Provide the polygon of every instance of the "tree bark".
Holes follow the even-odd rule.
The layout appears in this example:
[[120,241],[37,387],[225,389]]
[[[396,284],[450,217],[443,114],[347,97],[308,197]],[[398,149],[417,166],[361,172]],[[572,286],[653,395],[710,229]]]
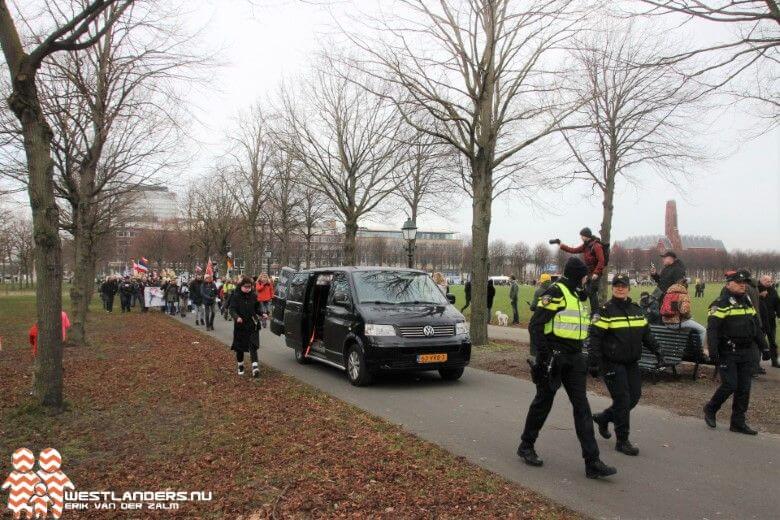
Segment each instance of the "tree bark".
[[[600,231],[600,236],[602,243],[610,243],[611,237],[611,231],[614,208],[613,204],[614,200],[615,180],[616,175],[614,162],[608,166],[605,186],[603,191],[602,210],[602,219]],[[605,302],[608,297],[608,281],[609,267],[605,266],[602,277],[599,281],[599,298],[600,302]]]
[[356,265],[356,237],[358,228],[357,219],[349,216],[345,223],[344,255],[343,261],[343,265],[350,266]]
[[34,256],[37,276],[36,293],[36,302],[38,333],[38,353],[35,363],[35,381],[33,391],[36,398],[46,407],[61,408],[63,399],[62,386],[62,341],[61,334],[62,270],[61,247],[59,232],[59,211],[54,197],[53,166],[51,151],[52,132],[42,113],[35,81],[35,70],[23,70],[14,75],[13,92],[9,99],[9,105],[21,123],[25,151],[29,172],[28,190],[33,219],[35,251]]
[[489,276],[488,251],[488,246],[492,204],[492,173],[488,163],[488,159],[480,154],[472,164],[473,177],[472,226],[472,267],[473,271],[472,286],[470,335],[473,346],[487,345],[488,341],[487,321],[489,317],[487,313],[487,281]]

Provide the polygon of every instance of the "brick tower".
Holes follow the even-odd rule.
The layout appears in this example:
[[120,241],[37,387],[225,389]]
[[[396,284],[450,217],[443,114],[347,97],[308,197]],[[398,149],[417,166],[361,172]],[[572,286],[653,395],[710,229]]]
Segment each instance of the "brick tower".
[[665,226],[665,235],[669,240],[673,249],[679,253],[682,249],[682,241],[679,232],[677,214],[676,204],[675,200],[670,200],[666,203]]

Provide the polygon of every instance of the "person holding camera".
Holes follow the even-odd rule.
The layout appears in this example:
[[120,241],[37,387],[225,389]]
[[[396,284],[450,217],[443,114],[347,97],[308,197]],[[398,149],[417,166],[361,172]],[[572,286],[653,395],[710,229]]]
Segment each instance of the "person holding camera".
[[580,232],[582,244],[576,247],[572,247],[562,243],[560,239],[554,239],[549,241],[550,244],[555,244],[559,245],[560,249],[571,254],[582,254],[583,260],[588,270],[588,281],[585,288],[590,304],[591,310],[591,314],[595,313],[599,307],[598,291],[599,289],[599,281],[606,266],[607,261],[606,257],[605,246],[598,237],[594,236],[589,227],[585,227]]

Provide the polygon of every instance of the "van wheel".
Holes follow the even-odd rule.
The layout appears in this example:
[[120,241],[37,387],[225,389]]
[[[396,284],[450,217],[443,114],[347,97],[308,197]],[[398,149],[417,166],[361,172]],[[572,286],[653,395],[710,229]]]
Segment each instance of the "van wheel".
[[355,386],[364,386],[370,384],[372,380],[372,375],[367,368],[363,348],[356,344],[352,344],[348,349],[346,359],[346,370],[348,379],[351,384]]
[[444,381],[454,381],[460,379],[464,372],[464,366],[459,368],[439,369],[439,373],[441,377]]
[[300,364],[309,364],[310,360],[304,356],[304,351],[302,346],[298,345],[298,346],[294,347],[294,351],[295,357],[296,362]]

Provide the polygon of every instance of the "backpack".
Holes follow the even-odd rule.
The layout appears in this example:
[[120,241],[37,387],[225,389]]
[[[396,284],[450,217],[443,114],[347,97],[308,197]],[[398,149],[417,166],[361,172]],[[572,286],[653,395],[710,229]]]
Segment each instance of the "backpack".
[[691,317],[691,302],[686,288],[679,284],[674,284],[667,292],[664,296],[660,309],[661,316],[665,321],[675,321],[679,317],[679,321],[685,321]]
[[603,252],[605,268],[609,261],[610,251],[610,243],[605,243],[598,239],[593,239],[593,245],[591,245],[591,253],[595,254],[593,251],[595,243],[601,244]]

